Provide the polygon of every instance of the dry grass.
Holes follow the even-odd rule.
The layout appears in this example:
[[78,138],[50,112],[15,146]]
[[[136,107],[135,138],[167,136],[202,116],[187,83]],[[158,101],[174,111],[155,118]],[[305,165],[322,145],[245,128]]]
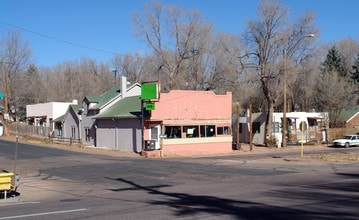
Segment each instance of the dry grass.
[[354,153],[348,154],[344,153],[338,153],[336,154],[325,154],[311,155],[312,160],[313,159],[317,159],[329,162],[358,162],[359,160],[359,153]]

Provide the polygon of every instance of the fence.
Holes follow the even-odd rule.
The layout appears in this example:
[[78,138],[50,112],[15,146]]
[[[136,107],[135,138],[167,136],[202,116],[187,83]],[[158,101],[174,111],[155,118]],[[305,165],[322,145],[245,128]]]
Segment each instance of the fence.
[[329,139],[330,137],[329,141],[333,141],[331,140],[336,139],[344,136],[345,135],[351,134],[355,134],[359,133],[359,129],[351,128],[330,128],[328,133]]
[[10,133],[21,135],[25,135],[43,137],[50,137],[51,133],[51,131],[49,127],[40,126],[28,125],[24,123],[19,123],[15,122],[11,124],[10,123],[9,129],[10,127]]
[[66,138],[62,137],[50,137],[50,141],[53,143],[71,143],[69,144],[76,143],[81,144],[81,139]]
[[54,133],[53,132],[49,127],[39,126],[29,125],[22,123],[15,123],[17,122],[13,123],[9,126],[10,130],[10,133],[20,135],[33,136],[43,138],[47,138],[53,143],[71,143],[69,144],[77,143],[81,144],[81,139],[66,138],[64,137],[50,135]]

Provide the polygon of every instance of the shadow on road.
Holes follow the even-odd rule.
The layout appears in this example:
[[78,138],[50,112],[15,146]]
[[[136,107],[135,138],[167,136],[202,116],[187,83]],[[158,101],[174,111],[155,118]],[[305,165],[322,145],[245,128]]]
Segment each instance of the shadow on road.
[[[165,206],[169,209],[175,209],[175,215],[178,216],[185,217],[205,214],[209,214],[215,216],[231,216],[231,218],[240,219],[249,219],[253,220],[260,219],[275,219],[279,220],[284,219],[336,219],[340,216],[331,214],[323,210],[315,210],[311,211],[307,210],[300,210],[300,208],[274,206],[262,203],[229,199],[212,196],[200,195],[193,195],[184,193],[172,192],[164,192],[159,189],[164,187],[168,187],[168,185],[149,186],[142,186],[132,181],[121,178],[112,179],[127,184],[131,187],[119,189],[110,189],[115,192],[127,190],[140,190],[145,191],[150,194],[162,196],[165,199],[160,199],[149,201],[149,204],[154,205]],[[290,192],[286,192],[286,195],[290,195]],[[285,194],[280,194],[285,198]]]

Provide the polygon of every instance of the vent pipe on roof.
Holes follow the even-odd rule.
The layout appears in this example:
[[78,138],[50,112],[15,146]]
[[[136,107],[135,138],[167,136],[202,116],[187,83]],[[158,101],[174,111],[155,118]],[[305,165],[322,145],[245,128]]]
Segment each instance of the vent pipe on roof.
[[120,78],[120,82],[121,90],[122,98],[125,98],[127,94],[126,95],[127,89],[127,78],[125,76],[121,76]]

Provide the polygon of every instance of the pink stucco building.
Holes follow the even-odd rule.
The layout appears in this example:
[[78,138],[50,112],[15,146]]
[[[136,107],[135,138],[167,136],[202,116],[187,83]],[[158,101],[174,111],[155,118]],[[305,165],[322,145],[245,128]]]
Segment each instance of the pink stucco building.
[[189,155],[216,154],[232,153],[232,134],[231,127],[232,105],[232,93],[228,92],[224,95],[217,95],[211,91],[172,90],[168,93],[161,93],[159,99],[155,104],[155,110],[150,111],[150,116],[145,120],[144,139],[146,143],[152,142],[152,146],[156,150],[148,151],[144,151],[144,156]]

